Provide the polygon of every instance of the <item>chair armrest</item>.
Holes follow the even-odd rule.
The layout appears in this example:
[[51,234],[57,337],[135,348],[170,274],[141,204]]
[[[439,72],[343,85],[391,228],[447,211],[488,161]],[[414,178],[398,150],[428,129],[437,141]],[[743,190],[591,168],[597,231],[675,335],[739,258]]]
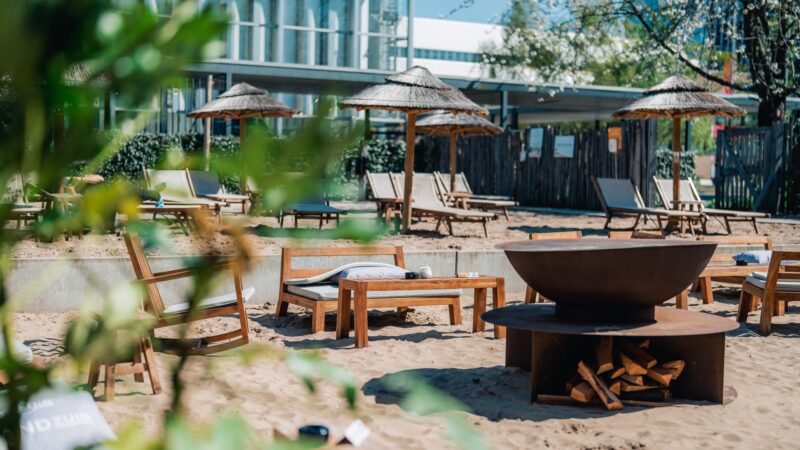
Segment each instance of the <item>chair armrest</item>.
[[[193,275],[197,272],[197,268],[181,268],[177,269],[154,273],[152,277],[147,277],[134,281],[143,284],[156,284],[162,282],[189,277]],[[230,269],[237,260],[233,259],[216,262],[210,266],[217,269]]]

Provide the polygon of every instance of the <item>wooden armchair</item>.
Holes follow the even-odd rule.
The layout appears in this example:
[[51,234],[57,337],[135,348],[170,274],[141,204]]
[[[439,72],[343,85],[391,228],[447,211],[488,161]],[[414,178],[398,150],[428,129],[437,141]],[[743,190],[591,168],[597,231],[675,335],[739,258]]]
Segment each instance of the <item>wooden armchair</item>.
[[[531,233],[529,236],[530,240],[543,240],[566,239],[578,239],[582,238],[582,233],[579,229],[574,231],[551,232],[547,233]],[[527,286],[524,303],[526,304],[533,303],[538,303],[548,301],[544,297],[540,296],[531,286]]]
[[[144,303],[145,311],[155,316],[156,322],[153,329],[182,324],[227,315],[238,314],[241,326],[235,330],[216,335],[203,337],[192,341],[194,347],[188,352],[192,354],[207,354],[240,346],[249,342],[249,327],[244,303],[250,299],[255,292],[254,288],[243,288],[241,263],[237,260],[222,261],[215,266],[220,270],[225,269],[232,270],[235,292],[201,300],[193,311],[188,303],[182,303],[165,306],[158,288],[158,283],[189,277],[196,272],[190,268],[182,268],[159,272],[153,272],[145,256],[141,242],[137,235],[128,233],[124,238],[138,283],[142,284],[145,290]],[[174,350],[177,339],[159,338],[164,346],[164,351],[168,353]]]
[[772,318],[775,312],[782,310],[789,301],[800,301],[800,272],[794,271],[782,271],[783,266],[789,261],[800,261],[800,251],[773,251],[766,276],[763,272],[754,272],[746,278],[742,285],[737,317],[738,322],[742,323],[746,322],[748,313],[753,309],[755,299],[761,299],[762,305],[759,330],[762,336],[768,336],[771,332]]

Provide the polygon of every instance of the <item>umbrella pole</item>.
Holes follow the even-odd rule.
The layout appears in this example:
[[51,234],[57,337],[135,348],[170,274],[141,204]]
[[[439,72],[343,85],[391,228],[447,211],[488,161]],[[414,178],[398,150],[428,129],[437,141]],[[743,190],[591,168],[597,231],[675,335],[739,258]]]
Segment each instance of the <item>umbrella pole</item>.
[[673,152],[672,159],[673,195],[673,209],[677,210],[680,209],[680,189],[681,169],[680,165],[681,161],[680,155],[681,149],[681,119],[678,117],[673,118],[672,148]]
[[404,188],[403,207],[403,225],[402,230],[405,234],[410,230],[412,210],[412,195],[414,164],[415,140],[415,136],[416,112],[408,112],[407,117],[406,156],[405,163]]
[[[204,121],[204,148],[205,168],[206,172],[210,170],[210,162],[211,152],[210,148],[211,138],[211,118],[206,118]],[[208,75],[207,81],[206,92],[206,103],[211,103],[212,97],[213,75]]]
[[455,132],[451,132],[450,135],[450,192],[455,192],[455,181],[457,160],[457,135]]
[[247,182],[246,175],[242,158],[245,144],[246,136],[246,118],[239,118],[240,126],[240,150],[239,154],[240,158],[241,174],[240,178],[241,190],[241,194],[245,194],[247,191]]

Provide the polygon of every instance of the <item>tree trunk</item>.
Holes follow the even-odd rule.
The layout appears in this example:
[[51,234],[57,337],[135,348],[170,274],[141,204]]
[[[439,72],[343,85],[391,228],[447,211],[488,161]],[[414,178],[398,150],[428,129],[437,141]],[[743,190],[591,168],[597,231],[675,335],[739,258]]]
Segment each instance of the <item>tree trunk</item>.
[[784,121],[785,104],[786,96],[778,96],[768,92],[759,92],[758,121],[758,127],[767,127]]

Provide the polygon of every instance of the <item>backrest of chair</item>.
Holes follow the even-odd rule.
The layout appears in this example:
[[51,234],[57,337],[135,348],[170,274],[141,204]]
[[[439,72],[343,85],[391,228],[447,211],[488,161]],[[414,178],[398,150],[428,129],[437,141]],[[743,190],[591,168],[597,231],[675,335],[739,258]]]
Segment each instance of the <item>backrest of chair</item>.
[[[696,239],[700,241],[713,242],[718,244],[718,251],[721,247],[728,246],[763,246],[763,250],[773,250],[773,243],[771,237],[765,236],[748,236],[701,236]],[[716,253],[712,256],[711,262],[731,262],[734,254],[722,253],[720,254]]]
[[445,193],[450,193],[449,178],[449,174],[443,174],[438,171],[434,171],[433,174],[435,183],[440,192]]
[[446,206],[442,200],[433,176],[431,173],[415,173],[413,177],[413,185],[412,189],[413,199],[413,205],[417,205],[421,207],[435,207],[440,208]]
[[530,240],[543,240],[566,239],[579,239],[583,237],[581,230],[575,230],[573,231],[547,232],[545,233],[532,233],[528,236]]
[[457,192],[465,192],[470,194],[474,194],[463,171],[456,174],[456,178],[455,187]]
[[631,179],[593,178],[597,192],[605,209],[609,208],[636,209],[643,208],[644,204],[638,191],[633,183]]
[[393,199],[397,197],[392,181],[390,173],[372,173],[367,171],[366,174],[367,182],[372,195],[375,200]]
[[192,190],[191,183],[185,170],[166,170],[146,169],[146,177],[150,190],[156,190],[160,184],[164,184],[165,188],[162,193],[165,197],[188,198],[196,197]]
[[[783,275],[787,277],[792,277],[793,281],[797,281],[798,271],[796,270],[790,270],[790,268],[796,268],[795,262],[800,260],[800,251],[790,251],[776,250],[772,253],[767,274],[767,278],[764,289],[766,291],[774,291],[776,288],[778,280]],[[782,271],[784,264],[793,264],[786,267],[788,274]]]
[[336,267],[321,268],[317,269],[299,268],[295,267],[293,262],[295,258],[312,258],[319,259],[323,257],[358,256],[392,256],[394,260],[394,264],[399,267],[405,268],[405,262],[403,248],[400,246],[384,246],[380,247],[324,247],[320,248],[292,247],[286,247],[282,248],[281,261],[280,284],[282,290],[284,285],[284,280],[294,278],[303,278],[310,277],[327,272]]
[[667,239],[662,233],[658,232],[652,232],[640,231],[608,231],[608,238],[613,239]]
[[390,177],[392,185],[394,189],[398,199],[404,200],[404,172],[399,173],[390,173]]
[[224,190],[217,174],[208,171],[198,170],[189,170],[187,167],[186,172],[193,194],[196,196],[215,195],[224,194]]
[[[135,274],[138,280],[153,277],[153,272],[148,262],[139,236],[129,232],[124,234],[124,239]],[[163,313],[165,307],[159,291],[155,284],[145,284],[145,309],[159,316]]]
[[[653,178],[656,189],[660,199],[665,208],[669,209],[673,208],[672,202],[674,197],[673,188],[673,181],[670,179],[662,179],[654,176]],[[679,181],[680,191],[680,200],[689,202],[692,201],[700,201],[699,196],[697,196],[692,182],[688,179],[683,179]]]

